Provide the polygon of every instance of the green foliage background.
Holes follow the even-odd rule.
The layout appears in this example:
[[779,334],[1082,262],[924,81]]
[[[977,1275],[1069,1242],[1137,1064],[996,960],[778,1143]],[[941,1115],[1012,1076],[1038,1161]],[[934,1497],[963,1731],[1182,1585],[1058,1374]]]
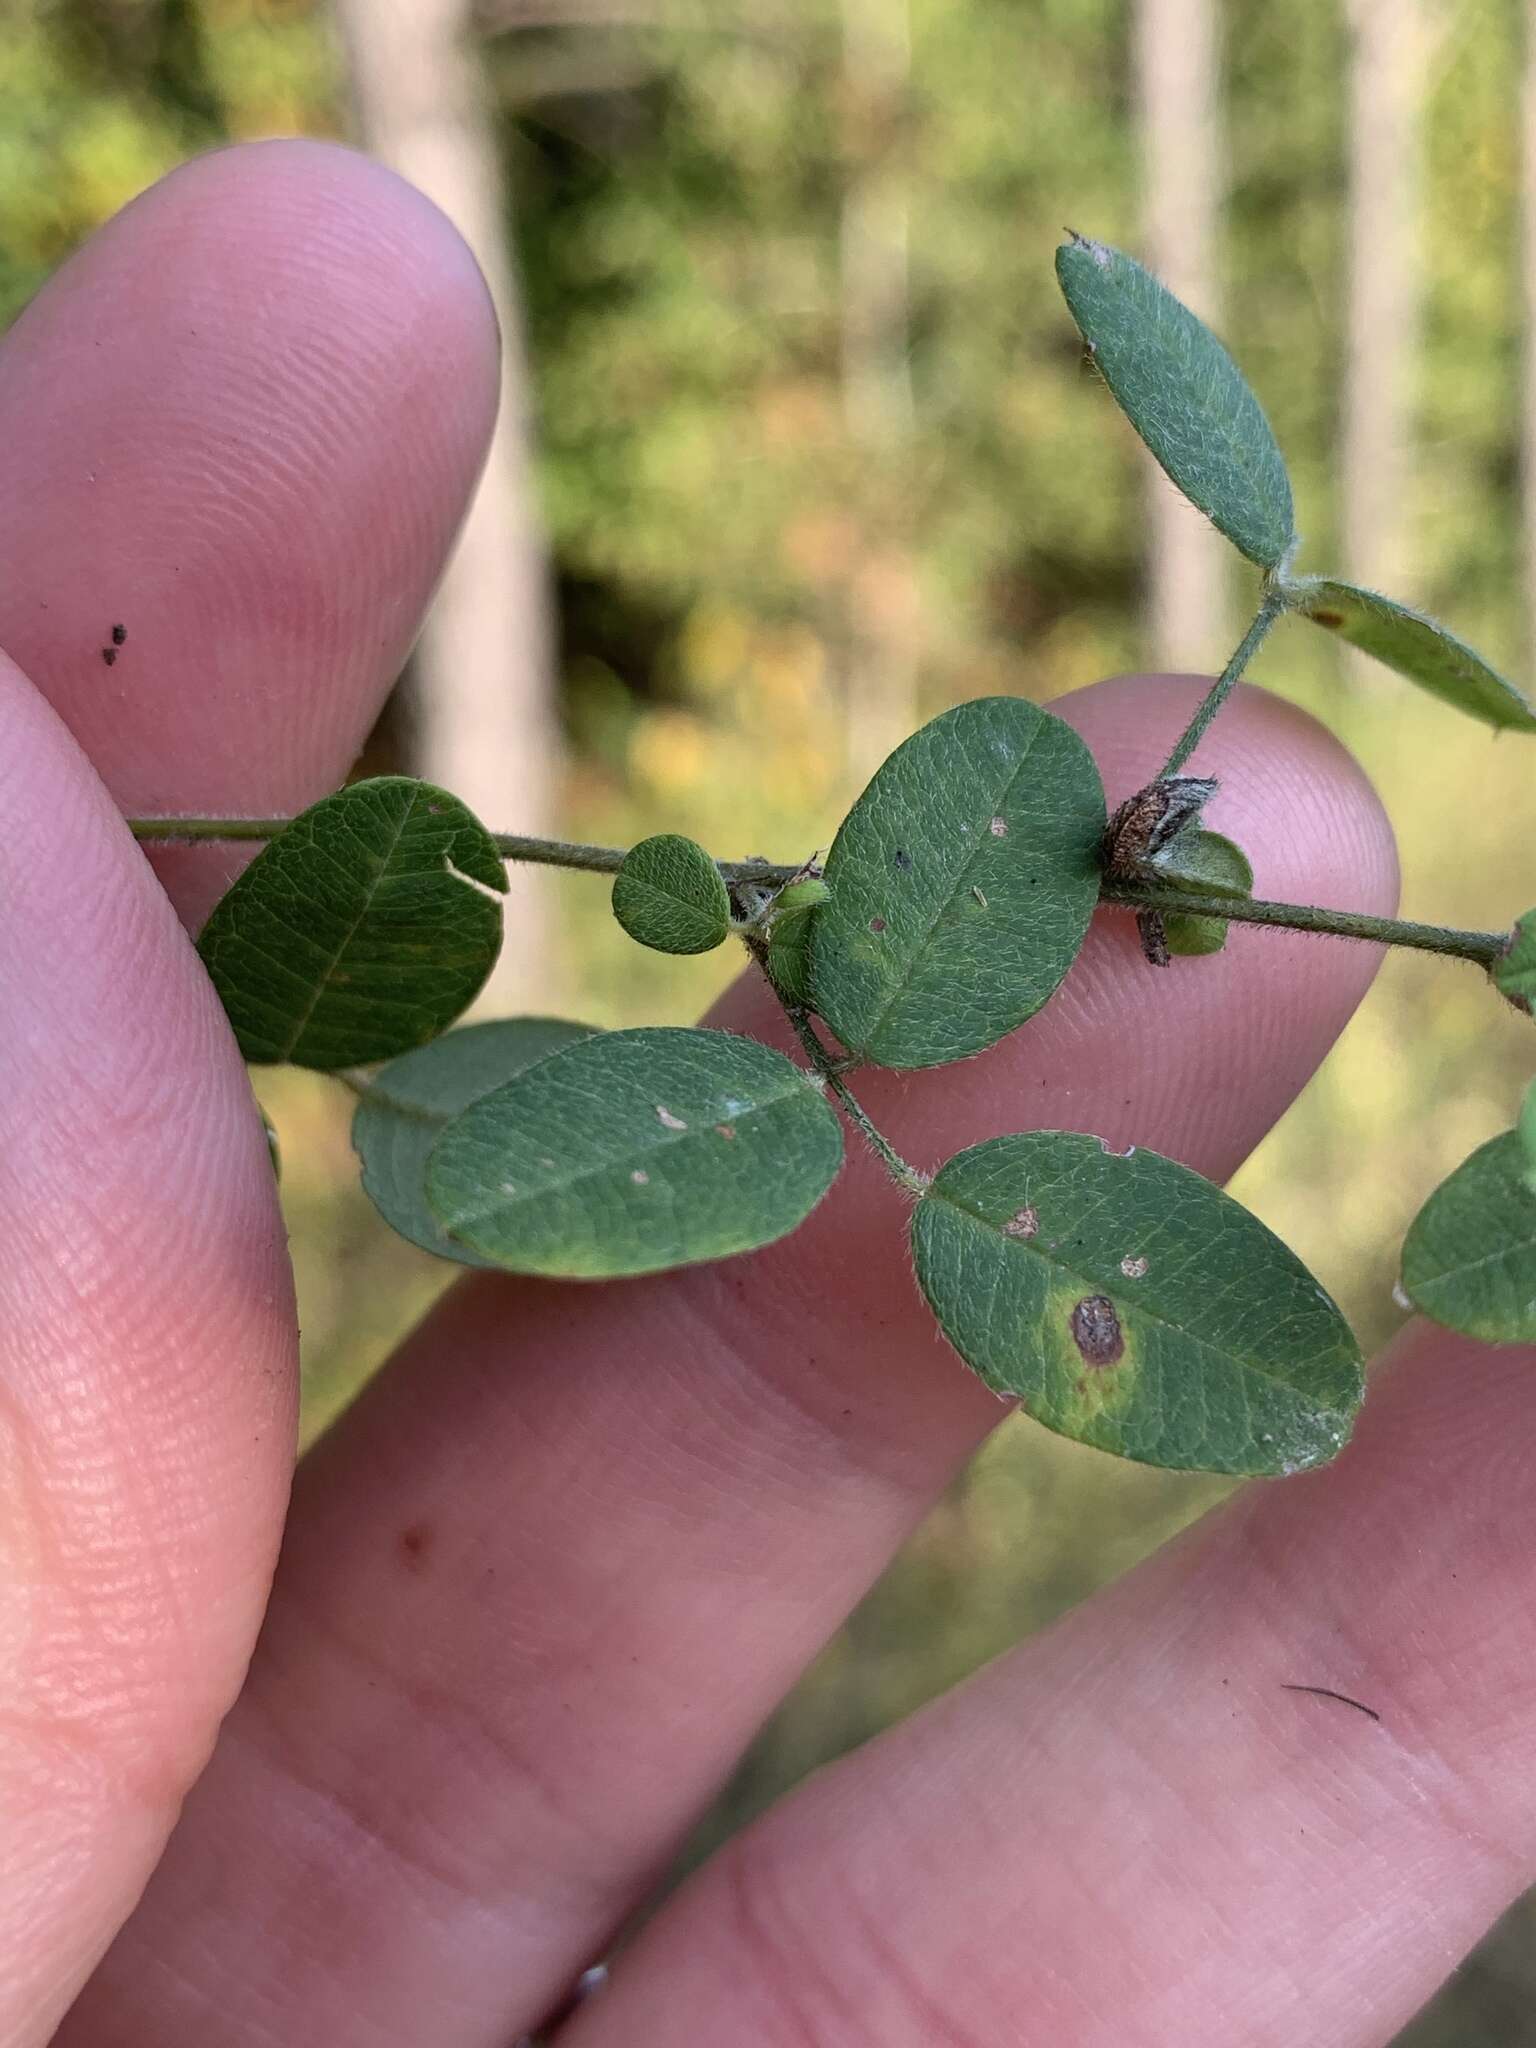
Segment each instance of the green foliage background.
[[[952,700],[998,690],[1047,699],[1140,660],[1141,486],[1130,436],[1081,366],[1050,268],[1062,222],[1137,247],[1137,174],[1126,9],[1103,0],[913,0],[913,89],[900,106],[859,103],[844,90],[833,0],[667,6],[658,26],[501,34],[485,46],[509,178],[536,383],[541,485],[559,585],[571,835],[618,840],[675,828],[724,853],[794,855],[824,843],[865,768],[842,687],[854,657],[891,662],[898,733]],[[0,325],[97,222],[175,162],[220,140],[278,132],[345,133],[345,89],[319,0],[6,0],[0,31]],[[1516,678],[1530,673],[1519,580],[1518,0],[1453,0],[1425,113],[1424,329],[1405,597],[1437,612]],[[730,1825],[815,1761],[860,1738],[1123,1568],[1215,1497],[1211,1483],[1127,1468],[1015,1424],[1003,1430],[768,1729],[712,1827]],[[1394,961],[1326,1070],[1235,1187],[1315,1268],[1369,1341],[1390,1333],[1395,1247],[1424,1194],[1475,1144],[1511,1122],[1532,1063],[1529,1025],[1494,1006],[1474,974],[1410,958]],[[1341,0],[1229,0],[1224,85],[1231,183],[1224,248],[1228,342],[1264,399],[1295,476],[1306,567],[1332,566],[1344,282],[1345,27]],[[1340,671],[1336,648],[1299,625],[1281,629],[1255,665],[1259,680],[1319,711],[1368,764],[1400,826],[1409,914],[1451,923],[1506,923],[1536,899],[1528,826],[1532,758],[1394,682]],[[340,1090],[284,1073],[264,1090],[281,1131],[304,1310],[310,1427],[322,1425],[446,1276],[390,1239],[357,1193]],[[902,170],[911,201],[913,432],[881,447],[851,427],[842,384],[840,210],[849,164]],[[601,885],[563,877],[567,1007],[598,1022],[686,1021],[719,982],[724,954],[684,963],[642,954],[610,922]],[[1529,1919],[1518,1914],[1408,2036],[1415,2047],[1536,2041]],[[912,645],[921,655],[913,685],[893,655]]]

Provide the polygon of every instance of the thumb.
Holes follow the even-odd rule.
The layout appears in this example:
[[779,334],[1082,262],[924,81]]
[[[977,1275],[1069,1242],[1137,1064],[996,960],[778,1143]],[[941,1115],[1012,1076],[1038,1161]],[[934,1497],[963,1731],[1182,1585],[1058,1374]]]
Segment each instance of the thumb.
[[11,664],[0,658],[0,1154],[0,1842],[0,2039],[16,2048],[47,2042],[81,1982],[142,1889],[244,1670],[269,1585],[293,1453],[296,1331],[280,1219],[260,1122],[221,1010],[170,905],[86,760],[57,718]]

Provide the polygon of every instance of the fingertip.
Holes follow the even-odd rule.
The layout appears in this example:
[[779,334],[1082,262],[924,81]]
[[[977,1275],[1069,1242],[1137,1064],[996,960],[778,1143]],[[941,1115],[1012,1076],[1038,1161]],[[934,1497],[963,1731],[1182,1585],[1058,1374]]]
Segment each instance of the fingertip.
[[[127,812],[286,813],[336,785],[348,769],[411,645],[484,461],[499,399],[499,338],[487,287],[465,242],[435,205],[385,167],[336,144],[280,141],[239,145],[189,162],[143,194],[87,242],[46,286],[0,344],[0,438],[7,450],[7,490],[0,502],[0,641],[61,714]],[[214,898],[233,862],[173,854],[161,870],[192,916]]]

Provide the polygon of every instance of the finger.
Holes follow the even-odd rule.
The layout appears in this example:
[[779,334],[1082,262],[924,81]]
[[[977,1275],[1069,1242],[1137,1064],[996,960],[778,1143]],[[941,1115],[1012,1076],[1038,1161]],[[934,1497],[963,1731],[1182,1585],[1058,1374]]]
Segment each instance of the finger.
[[[282,814],[337,786],[414,638],[486,448],[497,399],[496,332],[485,289],[466,246],[429,201],[376,164],[331,145],[284,142],[246,146],[200,159],[162,181],[107,225],[44,289],[0,345],[0,444],[6,448],[7,489],[0,497],[0,642],[53,702],[128,814]],[[227,847],[158,851],[155,862],[190,922],[198,922],[246,856]]]
[[[584,1289],[479,1278],[455,1290],[305,1468],[276,1600],[249,1690],[151,1895],[62,2038],[105,2048],[195,2035],[212,2048],[276,2037],[499,2043],[536,2017],[634,1901],[767,1712],[1001,1411],[935,1337],[906,1271],[902,1203],[861,1156],[802,1233],[762,1255],[654,1281]],[[986,1132],[1054,1122],[1173,1150],[1214,1174],[1229,1172],[1306,1078],[1359,997],[1375,962],[1369,950],[1235,934],[1229,956],[1157,976],[1140,961],[1129,919],[1104,918],[1062,996],[992,1054],[930,1076],[861,1075],[860,1086],[901,1148],[925,1163]],[[1395,895],[1391,839],[1358,773],[1317,728],[1275,701],[1250,693],[1236,703],[1210,754],[1231,776],[1222,822],[1249,846],[1264,888],[1385,908]],[[1106,760],[1112,795],[1144,780],[1195,698],[1195,685],[1127,681],[1097,689],[1066,707]],[[748,987],[727,1001],[727,1022],[766,1022]]]
[[[15,1303],[1,1331],[0,1465],[5,1465],[0,1710],[1,1941],[22,1944],[26,1967],[0,1965],[0,2035],[36,2039],[135,1895],[247,1659],[271,1565],[292,1456],[292,1306],[263,1141],[224,1026],[149,874],[73,745],[7,666],[0,801],[10,802],[0,914],[13,916],[0,1066],[1,1170]],[[494,330],[474,267],[443,219],[390,176],[344,152],[283,145],[207,158],[144,196],[65,268],[0,344],[0,418],[11,488],[0,504],[0,638],[24,652],[123,804],[147,810],[290,808],[338,776],[413,630],[474,476],[494,402]],[[171,876],[192,919],[222,879],[184,864]],[[110,669],[99,657],[117,622],[129,632]]]
[[0,931],[7,965],[0,1053],[0,1451],[0,2037],[19,2048],[48,2040],[71,1994],[138,1894],[243,1672],[267,1588],[293,1433],[292,1294],[261,1126],[217,1004],[175,916],[72,740],[12,667],[0,658]]
[[725,1851],[638,1943],[571,2048],[650,2048],[674,2041],[680,2012],[697,2040],[750,2040],[759,2048],[850,2038],[906,2048],[953,2042],[1169,2045],[1205,2039],[1258,2048],[1304,2039],[1323,2048],[1375,2048],[1391,2039],[1536,1870],[1536,1718],[1529,1672],[1533,1520],[1529,1428],[1532,1353],[1491,1353],[1418,1325],[1399,1342],[1386,1381],[1375,1381],[1355,1445],[1326,1473],[1245,1493],[1239,1502],[971,1684],[815,1781]]

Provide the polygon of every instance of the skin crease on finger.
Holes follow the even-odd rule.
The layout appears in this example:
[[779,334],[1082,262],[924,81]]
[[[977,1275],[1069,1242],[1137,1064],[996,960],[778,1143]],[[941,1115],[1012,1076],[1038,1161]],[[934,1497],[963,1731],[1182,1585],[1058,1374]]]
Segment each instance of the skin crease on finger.
[[[272,1613],[248,1691],[148,1899],[60,2038],[70,2048],[133,2048],[191,2033],[207,2048],[282,2041],[499,2048],[540,2013],[609,1936],[767,1713],[1002,1410],[948,1353],[915,1301],[902,1240],[904,1203],[861,1152],[806,1230],[765,1254],[654,1281],[580,1289],[478,1277],[456,1288],[304,1468]],[[1370,981],[1375,949],[1235,930],[1227,954],[1156,973],[1142,962],[1129,916],[1105,913],[1059,998],[998,1049],[938,1074],[861,1076],[860,1087],[901,1149],[924,1165],[992,1131],[1054,1124],[1166,1149],[1218,1177],[1231,1172],[1310,1074]],[[1275,699],[1240,691],[1203,751],[1200,765],[1227,778],[1212,820],[1246,845],[1264,891],[1384,911],[1396,901],[1391,837],[1365,781],[1321,729]],[[1153,772],[1200,694],[1193,679],[1121,678],[1059,705],[1100,754],[1112,802]],[[715,1021],[773,1033],[762,998],[744,983]]]
[[[1258,1486],[1049,1632],[806,1786],[728,1848],[651,1924],[561,2048],[671,2048],[682,2011],[699,2041],[849,2048],[1172,2048],[1187,2042],[1231,2048],[1384,2048],[1536,1871],[1536,1738],[1530,1677],[1533,1612],[1532,1352],[1487,1350],[1415,1323],[1375,1377],[1355,1441],[1335,1466],[1294,1481]],[[1291,1689],[1299,1680],[1327,1687],[1373,1709]]]
[[[0,1053],[0,1183],[8,1240],[0,1364],[0,2039],[10,2048],[40,2042],[136,1896],[246,1664],[273,1565],[292,1465],[296,1329],[266,1146],[226,1024],[160,890],[68,735],[8,666],[0,683],[7,971]],[[0,342],[0,636],[127,810],[294,810],[340,781],[413,639],[482,462],[497,399],[496,333],[483,283],[459,236],[423,197],[367,159],[324,145],[285,143],[235,148],[184,167],[123,212],[58,273]],[[244,856],[199,849],[154,858],[183,918],[193,925]],[[100,653],[117,623],[127,632],[110,669]]]

